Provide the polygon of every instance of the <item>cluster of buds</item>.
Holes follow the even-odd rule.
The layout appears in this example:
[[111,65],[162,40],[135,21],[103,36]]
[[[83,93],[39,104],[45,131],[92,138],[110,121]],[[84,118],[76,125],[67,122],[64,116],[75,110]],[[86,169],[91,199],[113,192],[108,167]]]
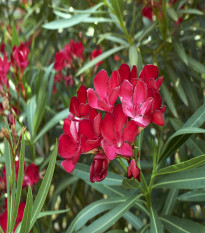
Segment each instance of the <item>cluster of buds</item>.
[[[55,57],[54,68],[56,72],[56,74],[54,78],[54,87],[53,91],[55,94],[56,90],[56,84],[59,83],[63,82],[64,83],[66,87],[75,85],[74,84],[74,75],[78,68],[82,66],[85,59],[84,56],[84,48],[82,43],[81,42],[77,42],[73,40],[69,40],[71,41],[63,47],[65,48],[56,53]],[[102,53],[102,51],[99,46],[99,48],[94,50],[93,51],[90,57],[91,60],[98,56]],[[95,70],[96,70],[101,63],[102,65],[102,61],[100,61],[97,65],[96,63]],[[83,82],[83,76],[81,76],[81,80],[79,81]]]
[[[70,104],[70,115],[64,121],[63,129],[64,133],[59,137],[59,153],[64,159],[61,164],[64,169],[69,173],[73,171],[79,159],[81,154],[86,154],[90,153],[95,154],[90,170],[90,181],[93,182],[105,179],[108,169],[109,162],[117,157],[121,157],[127,160],[129,164],[128,171],[128,178],[139,178],[139,172],[135,160],[133,152],[133,144],[141,129],[146,127],[152,122],[158,125],[164,125],[163,114],[165,110],[165,106],[161,107],[162,101],[160,94],[159,89],[163,81],[163,77],[158,78],[158,68],[153,65],[146,65],[140,73],[138,78],[137,69],[134,65],[131,71],[127,64],[122,64],[119,70],[113,72],[110,79],[106,71],[102,70],[98,73],[94,79],[94,84],[95,90],[91,88],[87,89],[82,85],[77,92],[77,97],[72,97]],[[121,103],[117,104],[118,97]]]

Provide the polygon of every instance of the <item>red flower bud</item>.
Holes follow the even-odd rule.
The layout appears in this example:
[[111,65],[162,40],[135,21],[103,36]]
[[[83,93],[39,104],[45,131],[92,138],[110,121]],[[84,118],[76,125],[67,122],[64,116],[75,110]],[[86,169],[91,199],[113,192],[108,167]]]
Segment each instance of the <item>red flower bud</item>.
[[133,177],[134,179],[138,179],[139,183],[140,181],[140,170],[137,166],[134,159],[132,160],[131,161],[128,168],[127,169],[127,178],[130,179]]
[[105,179],[106,175],[107,177],[108,165],[109,161],[106,159],[105,155],[101,154],[97,154],[94,158],[90,168],[90,180],[92,183],[95,182],[99,182]]

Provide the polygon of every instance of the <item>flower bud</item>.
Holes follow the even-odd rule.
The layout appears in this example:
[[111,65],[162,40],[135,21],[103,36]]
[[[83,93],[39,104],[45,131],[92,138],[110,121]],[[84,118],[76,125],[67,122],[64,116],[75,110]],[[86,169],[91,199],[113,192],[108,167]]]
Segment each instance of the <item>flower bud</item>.
[[139,183],[140,181],[140,170],[137,166],[134,159],[132,160],[131,161],[128,168],[127,169],[127,178],[130,179],[133,177],[134,179],[138,179]]
[[97,154],[94,158],[90,168],[90,180],[92,183],[96,181],[96,182],[100,182],[100,181],[104,180],[107,175],[108,168],[108,164],[109,162],[104,154]]

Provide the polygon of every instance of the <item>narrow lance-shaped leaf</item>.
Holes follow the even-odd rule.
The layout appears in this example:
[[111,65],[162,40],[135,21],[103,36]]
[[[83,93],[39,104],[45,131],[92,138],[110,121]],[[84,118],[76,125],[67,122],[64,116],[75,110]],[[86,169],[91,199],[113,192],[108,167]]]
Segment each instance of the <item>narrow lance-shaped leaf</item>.
[[111,209],[118,205],[126,200],[126,198],[124,197],[115,197],[117,198],[112,198],[104,199],[97,201],[96,201],[89,205],[84,208],[84,209],[80,211],[73,221],[72,221],[67,230],[66,233],[71,233],[75,231],[77,231],[81,228],[91,219],[101,213]]
[[23,180],[24,168],[25,149],[24,134],[22,134],[21,148],[20,152],[19,167],[18,173],[17,186],[16,196],[15,200],[15,204],[14,211],[12,219],[12,228],[13,230],[16,220],[16,219],[18,212],[19,205],[21,197],[22,187]]
[[51,158],[47,169],[45,175],[38,192],[33,205],[32,218],[31,216],[30,231],[39,215],[40,211],[41,211],[45,201],[47,195],[49,190],[53,175],[55,167],[56,158],[57,154],[58,143],[56,141],[56,144],[51,156]]
[[33,200],[32,192],[30,186],[28,188],[28,192],[26,201],[26,205],[24,211],[23,218],[21,224],[21,228],[20,233],[29,233],[30,229],[29,231],[30,222],[32,214]]
[[150,232],[153,233],[163,233],[163,228],[159,218],[156,211],[151,207],[150,210]]
[[123,216],[124,213],[132,207],[137,200],[138,198],[139,197],[135,195],[134,197],[129,197],[124,203],[120,204],[104,215],[99,218],[87,227],[84,228],[79,232],[84,233],[90,232],[95,233],[99,233],[104,232],[108,229]]
[[205,166],[203,166],[199,168],[195,168],[189,171],[182,172],[178,173],[174,173],[169,175],[165,175],[164,177],[157,180],[156,182],[157,183],[153,185],[153,188],[159,188],[178,189],[188,189],[205,188]]
[[179,192],[179,190],[175,189],[171,189],[168,194],[166,198],[166,199],[162,212],[163,215],[170,215],[172,212],[175,206],[175,202],[177,201],[177,197]]
[[167,12],[171,19],[172,18],[176,23],[178,19],[178,17],[177,12],[172,8],[167,8]]
[[187,56],[184,49],[183,45],[178,41],[174,41],[173,44],[175,51],[181,59],[186,65],[188,65],[188,61]]
[[161,154],[160,159],[161,160],[162,160],[173,153],[176,149],[186,141],[190,136],[190,135],[198,133],[205,133],[205,130],[200,128],[190,127],[192,128],[184,128],[183,126],[183,128],[174,133],[168,140],[165,145]]
[[165,216],[167,217],[162,217],[161,220],[165,226],[165,227],[169,232],[180,233],[188,233],[205,232],[205,227],[202,225],[187,219],[184,219],[172,216]]
[[204,202],[205,200],[205,190],[192,190],[194,191],[190,191],[183,194],[178,197],[178,200],[182,201],[193,202]]
[[197,156],[197,157],[178,164],[172,165],[161,169],[157,171],[156,171],[155,175],[157,176],[158,175],[163,175],[173,173],[184,171],[197,167],[201,166],[201,165],[205,164],[205,155],[200,155],[202,156]]
[[90,16],[90,14],[82,14],[80,15],[76,15],[71,17],[67,19],[61,19],[50,22],[43,25],[44,28],[47,29],[54,30],[59,29],[68,28],[83,22],[83,20],[84,20]]

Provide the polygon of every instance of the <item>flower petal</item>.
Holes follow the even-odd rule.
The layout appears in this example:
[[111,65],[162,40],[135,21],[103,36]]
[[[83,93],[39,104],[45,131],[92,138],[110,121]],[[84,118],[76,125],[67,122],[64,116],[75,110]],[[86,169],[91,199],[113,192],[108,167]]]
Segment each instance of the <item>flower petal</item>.
[[147,87],[146,83],[145,83],[140,80],[137,83],[137,84],[134,89],[133,98],[133,105],[139,108],[140,105],[146,100],[147,96]]
[[130,72],[130,67],[126,64],[122,64],[118,70],[119,74],[120,72],[121,82],[123,82],[123,80],[129,80]]
[[110,113],[106,113],[106,114],[102,121],[101,125],[100,129],[101,127],[101,132],[104,139],[111,144],[113,144],[114,134],[113,136],[114,132],[114,121],[112,115]]
[[75,165],[73,163],[72,159],[69,159],[65,160],[61,162],[61,166],[65,169],[67,173],[72,173],[73,169],[74,171]]
[[112,145],[108,144],[105,140],[102,140],[101,143],[101,145],[104,151],[106,156],[108,159],[108,160],[112,160],[116,158],[117,154],[116,155],[117,148],[111,144]]
[[147,82],[148,79],[152,78],[157,79],[159,72],[158,74],[158,70],[157,66],[151,65],[149,64],[145,66],[144,67],[141,72],[139,76],[140,76],[140,80],[141,79],[146,82]]
[[130,143],[133,143],[135,139],[138,134],[138,126],[136,122],[131,120],[131,121],[128,122],[125,127],[123,131],[122,137],[123,135],[123,141],[126,141]]
[[107,72],[105,70],[101,70],[101,72],[100,70],[96,76],[95,76],[94,80],[94,84],[95,90],[98,96],[101,100],[107,99],[108,97],[108,90],[109,78]]
[[152,117],[152,122],[156,124],[161,126],[164,125],[163,115],[161,111],[160,110],[156,110],[158,111],[155,111]]
[[113,107],[119,95],[120,91],[120,86],[114,89],[113,90],[110,96],[109,97],[110,106],[111,104]]
[[127,117],[124,113],[122,109],[122,105],[120,104],[119,104],[115,106],[113,111],[114,123],[114,130],[115,134],[119,136],[119,138],[122,134],[123,127],[126,123],[127,121]]
[[70,102],[70,106],[69,110],[70,112],[78,117],[79,117],[79,102],[77,98],[76,97],[72,97]]
[[109,82],[108,92],[108,96],[110,96],[115,88],[119,87],[120,85],[120,75],[118,71],[114,71],[114,73],[113,71]]
[[81,85],[77,93],[77,98],[78,96],[79,103],[86,103],[87,98],[87,94],[86,90],[87,90],[85,86]]
[[88,103],[92,108],[99,109],[98,102],[98,98],[94,90],[90,88],[87,90],[88,99]]
[[133,87],[131,83],[127,80],[123,81],[123,82],[120,89],[120,94],[119,94],[121,102],[122,102],[122,99],[130,105],[131,102],[132,104],[133,88]]

